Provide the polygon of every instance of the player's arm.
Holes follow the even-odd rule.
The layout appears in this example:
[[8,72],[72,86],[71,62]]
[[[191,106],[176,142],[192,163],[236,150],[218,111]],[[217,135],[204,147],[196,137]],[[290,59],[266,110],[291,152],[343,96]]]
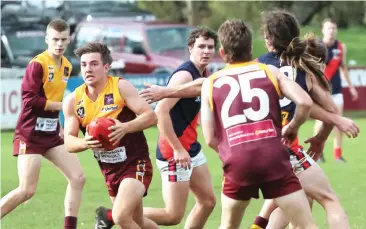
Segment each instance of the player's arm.
[[94,141],[89,135],[88,137],[87,131],[84,139],[78,137],[80,123],[74,111],[75,93],[73,92],[66,96],[64,100],[63,106],[64,120],[64,140],[67,151],[73,153],[77,153],[85,150],[91,148],[101,148],[102,146],[98,141]]
[[204,138],[207,144],[213,149],[217,152],[218,152],[218,141],[215,132],[216,127],[215,126],[214,115],[213,111],[210,106],[209,98],[209,94],[210,88],[209,79],[206,79],[203,84],[202,88],[201,97],[201,124]]
[[[168,142],[171,147],[173,148],[174,152],[174,158],[181,166],[186,167],[185,163],[187,163],[187,166],[190,166],[190,158],[188,153],[182,145],[179,140],[175,133],[170,115],[170,111],[180,99],[176,98],[165,98],[158,103],[155,111],[158,117],[158,127],[161,134]],[[183,84],[192,81],[192,77],[190,73],[186,71],[179,71],[172,76],[169,82],[168,86],[174,86]]]
[[29,63],[26,69],[25,75],[24,75],[21,87],[23,92],[23,101],[25,105],[36,109],[49,110],[62,110],[62,102],[56,102],[48,100],[44,97],[39,95],[39,91],[42,86],[43,71],[41,63],[34,61]]
[[287,126],[294,129],[298,129],[307,119],[310,113],[311,107],[313,103],[309,95],[294,81],[289,79],[274,66],[268,65],[272,73],[277,78],[279,88],[283,96],[285,96],[296,104],[296,109],[295,114],[293,118]]
[[146,88],[142,90],[139,92],[140,96],[150,103],[152,103],[160,100],[164,98],[191,98],[195,97],[200,96],[202,84],[204,80],[204,78],[199,78],[195,80],[181,85],[169,85],[166,87],[159,86],[155,85],[145,84]]
[[345,44],[342,44],[343,53],[342,58],[342,62],[340,66],[340,73],[343,78],[344,78],[348,85],[350,90],[350,92],[352,96],[353,100],[355,100],[358,98],[358,94],[357,91],[354,86],[353,86],[349,76],[349,71],[348,71],[346,55],[347,55],[347,49]]
[[120,79],[118,83],[119,90],[120,96],[124,99],[126,104],[128,108],[134,112],[137,116],[136,118],[128,122],[122,123],[115,118],[116,125],[109,128],[113,131],[109,136],[110,141],[114,142],[114,145],[118,144],[118,143],[125,134],[141,131],[150,127],[157,124],[157,119],[156,115],[152,109],[145,100],[140,97],[137,90],[128,80]]

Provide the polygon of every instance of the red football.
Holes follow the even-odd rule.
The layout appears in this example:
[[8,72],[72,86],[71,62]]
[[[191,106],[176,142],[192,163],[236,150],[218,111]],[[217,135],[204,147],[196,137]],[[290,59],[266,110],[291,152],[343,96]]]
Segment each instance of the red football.
[[88,126],[88,134],[94,138],[95,140],[99,140],[105,150],[112,150],[116,148],[116,146],[113,146],[111,142],[110,143],[108,135],[112,132],[112,131],[108,129],[110,126],[115,125],[115,122],[111,119],[104,117],[100,117],[102,118],[97,118],[92,121]]

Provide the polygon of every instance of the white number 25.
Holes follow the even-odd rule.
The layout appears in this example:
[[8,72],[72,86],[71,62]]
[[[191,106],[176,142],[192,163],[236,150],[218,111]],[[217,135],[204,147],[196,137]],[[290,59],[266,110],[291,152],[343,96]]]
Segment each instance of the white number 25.
[[[221,111],[221,116],[224,129],[238,124],[247,122],[247,118],[253,121],[259,121],[265,118],[269,113],[269,99],[268,95],[264,89],[258,88],[251,88],[250,84],[250,80],[254,79],[263,78],[267,77],[265,72],[262,70],[238,75],[239,82],[235,79],[231,77],[227,76],[223,76],[217,79],[213,85],[216,88],[220,88],[225,84],[230,86],[230,90],[223,104]],[[229,111],[232,104],[236,97],[238,96],[239,92],[241,92],[242,101],[248,103],[252,102],[253,97],[258,97],[260,102],[260,108],[258,111],[254,111],[252,107],[243,110],[243,114],[233,115],[235,116],[229,116]]]

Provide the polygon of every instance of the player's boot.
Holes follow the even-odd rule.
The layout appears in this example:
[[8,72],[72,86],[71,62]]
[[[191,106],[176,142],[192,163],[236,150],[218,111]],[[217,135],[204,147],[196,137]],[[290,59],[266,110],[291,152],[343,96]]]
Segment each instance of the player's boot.
[[95,224],[95,225],[94,229],[111,229],[113,226],[114,225],[112,221],[109,220],[107,215],[108,209],[102,206],[101,206],[96,209]]
[[347,161],[343,158],[345,157],[340,157],[335,160],[338,162],[346,163]]

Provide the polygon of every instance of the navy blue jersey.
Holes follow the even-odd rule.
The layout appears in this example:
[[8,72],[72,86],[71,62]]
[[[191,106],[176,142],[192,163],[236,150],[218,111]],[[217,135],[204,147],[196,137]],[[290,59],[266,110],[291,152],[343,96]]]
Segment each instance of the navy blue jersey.
[[[196,130],[198,122],[198,118],[201,105],[201,100],[200,96],[195,98],[182,98],[178,100],[178,101],[170,111],[170,115],[172,122],[174,131],[176,135],[179,139],[183,147],[187,150],[191,157],[195,156],[199,153],[201,149],[201,145],[197,140],[197,132]],[[163,136],[159,136],[157,148],[156,153],[156,158],[160,160],[168,160],[173,158],[174,154],[173,150],[169,143]],[[191,61],[187,61],[177,68],[172,74],[169,79],[168,84],[171,77],[176,73],[180,71],[186,71],[190,73],[193,80],[195,80],[202,77],[199,71]]]
[[341,79],[340,72],[340,68],[343,63],[342,61],[343,59],[343,52],[342,43],[337,40],[336,40],[334,44],[328,48],[326,63],[326,67],[324,72],[331,86],[332,90],[332,94],[337,94],[342,93]]
[[[273,52],[270,52],[258,58],[258,62],[263,63],[268,65],[272,65],[276,67],[289,78],[293,80],[299,84],[305,91],[309,93],[308,86],[307,88],[306,81],[306,73],[303,71],[299,69],[295,69],[283,62],[281,64],[280,58],[277,54]],[[282,124],[285,125],[292,120],[293,116],[294,116],[296,107],[295,103],[286,98],[284,98],[280,100],[282,119]]]

